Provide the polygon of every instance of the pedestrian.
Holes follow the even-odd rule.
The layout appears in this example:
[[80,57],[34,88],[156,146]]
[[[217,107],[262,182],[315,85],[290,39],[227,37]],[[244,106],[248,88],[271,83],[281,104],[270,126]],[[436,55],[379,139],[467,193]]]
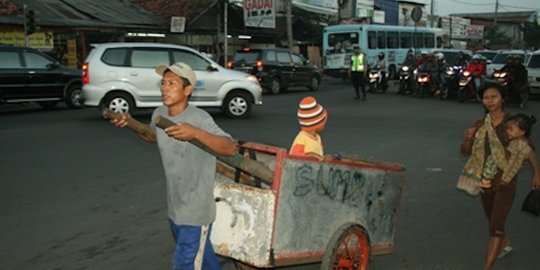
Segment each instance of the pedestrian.
[[359,47],[356,43],[353,47],[353,54],[351,57],[351,64],[349,70],[349,76],[351,79],[354,88],[355,94],[355,100],[360,98],[359,92],[361,88],[362,94],[362,100],[366,100],[366,90],[365,88],[366,80],[367,62],[365,54],[361,53]]
[[319,104],[317,102],[315,98],[311,96],[306,96],[299,103],[299,107],[297,111],[297,115],[301,130],[300,131],[293,142],[289,154],[295,156],[304,156],[317,158],[319,160],[331,160],[330,156],[325,156],[323,144],[320,134],[324,129],[328,119],[328,115],[325,109]]
[[[511,251],[505,231],[505,224],[515,196],[516,190],[517,176],[515,176],[506,184],[502,179],[503,171],[497,168],[497,172],[492,180],[490,188],[483,188],[480,194],[482,205],[489,224],[489,239],[484,268],[486,270],[492,269],[496,259],[502,257],[506,254]],[[461,146],[461,153],[470,157],[458,182],[458,188],[472,191],[471,187],[477,187],[479,191],[479,183],[482,176],[483,168],[486,159],[492,152],[490,146],[486,142],[484,121],[480,120],[475,122],[472,127],[465,130],[465,139]],[[487,83],[481,92],[482,100],[483,105],[489,118],[498,139],[506,149],[509,144],[509,138],[506,132],[508,122],[509,114],[504,111],[504,89],[498,84]],[[535,151],[531,141],[529,139],[528,143],[532,150],[527,159],[530,164],[533,171],[533,175],[532,188],[540,188],[540,171],[537,164],[537,160]]]
[[[194,89],[196,82],[196,77],[190,66],[181,61],[169,66],[165,64],[157,66],[155,70],[162,78],[160,90],[162,97],[163,105],[154,110],[149,128],[155,132],[151,135],[140,133],[136,134],[145,141],[158,144],[166,179],[168,214],[171,231],[176,245],[173,257],[173,269],[221,269],[210,241],[211,226],[216,217],[216,207],[213,192],[217,158],[187,141],[197,140],[214,152],[220,155],[232,155],[236,153],[236,146],[230,135],[219,128],[208,113],[188,103],[189,98]],[[156,118],[161,115],[165,116],[177,124],[164,130],[156,128]],[[122,127],[127,126],[127,118],[132,117],[128,114],[123,114],[121,120],[111,122],[117,126]]]

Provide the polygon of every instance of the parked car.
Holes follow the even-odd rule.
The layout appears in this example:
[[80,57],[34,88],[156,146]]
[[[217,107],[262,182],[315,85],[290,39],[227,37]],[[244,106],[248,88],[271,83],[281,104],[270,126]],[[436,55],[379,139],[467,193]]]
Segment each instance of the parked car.
[[528,72],[528,78],[530,89],[530,93],[533,94],[540,94],[540,50],[538,50],[531,54],[531,55],[526,63],[526,65]]
[[302,56],[287,49],[279,48],[244,48],[237,51],[232,60],[227,63],[227,67],[233,69],[245,72],[256,76],[264,89],[273,94],[277,94],[293,86],[306,86],[309,90],[314,91],[318,90],[321,78],[321,74],[318,68]]
[[507,58],[508,56],[512,55],[516,56],[517,55],[521,56],[523,59],[523,63],[526,63],[529,54],[524,50],[501,50],[497,52],[497,53],[490,63],[487,66],[486,74],[487,78],[491,78],[493,74],[494,70],[499,70],[506,64]]
[[219,107],[229,116],[233,118],[241,118],[246,117],[250,114],[253,104],[262,105],[262,88],[255,77],[241,72],[226,69],[215,62],[203,53],[188,47],[170,44],[156,43],[107,43],[105,44],[92,44],[93,48],[87,58],[83,67],[83,94],[86,106],[97,106],[101,109],[108,108],[115,112],[130,112],[137,108],[143,108],[156,107],[162,105],[160,86],[161,77],[155,71],[155,67],[160,64],[171,64],[180,61],[190,65],[197,77],[197,82],[189,103],[199,107]]
[[78,108],[82,106],[81,97],[82,73],[79,69],[74,69],[63,66],[57,61],[46,54],[38,50],[26,47],[4,45],[0,45],[0,104],[5,103],[14,103],[25,104],[31,102],[37,102],[41,107],[49,109],[55,107],[60,101],[64,101],[69,108]]
[[491,50],[478,50],[474,52],[474,54],[478,54],[486,58],[486,63],[489,64],[490,64],[497,53],[497,51]]

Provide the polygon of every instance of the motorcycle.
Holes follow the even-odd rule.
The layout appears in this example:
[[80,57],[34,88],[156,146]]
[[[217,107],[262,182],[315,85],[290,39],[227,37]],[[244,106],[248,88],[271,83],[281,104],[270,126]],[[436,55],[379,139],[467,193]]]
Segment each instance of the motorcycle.
[[441,86],[440,95],[440,99],[443,100],[456,96],[458,92],[459,88],[459,76],[464,67],[455,65],[454,66],[450,66],[446,69],[445,74],[445,79],[446,77],[445,83]]
[[412,93],[414,88],[413,79],[414,79],[412,67],[408,66],[403,66],[400,68],[399,77],[399,87],[398,94]]
[[374,67],[369,70],[368,79],[369,86],[368,91],[370,92],[374,92],[377,90],[381,90],[382,92],[383,93],[387,91],[388,86],[386,82],[386,79],[382,72],[382,69],[378,68],[379,67]]
[[459,82],[458,97],[457,97],[459,102],[465,102],[465,101],[474,97],[478,100],[480,101],[479,97],[478,99],[476,88],[472,74],[468,71],[462,71],[460,77]]
[[500,84],[504,87],[506,88],[508,87],[508,85],[509,73],[504,71],[498,70],[494,70],[493,74],[493,78],[496,82]]
[[418,87],[419,94],[418,94],[420,98],[425,98],[423,97],[427,94],[433,94],[433,90],[430,73],[428,72],[422,71],[418,71],[417,69],[416,74],[416,80]]
[[508,72],[499,70],[494,70],[493,75],[493,79],[498,83],[503,86],[506,93],[506,98],[509,103],[512,102],[517,103],[522,109],[528,101],[529,97],[529,93],[530,89],[528,84],[523,85],[520,89],[516,91],[513,86],[509,83],[511,75]]

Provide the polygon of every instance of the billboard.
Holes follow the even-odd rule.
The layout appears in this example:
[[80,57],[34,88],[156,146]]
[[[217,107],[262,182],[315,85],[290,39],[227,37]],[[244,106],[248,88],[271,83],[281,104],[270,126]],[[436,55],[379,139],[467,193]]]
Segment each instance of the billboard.
[[243,8],[244,10],[244,19],[246,27],[269,28],[275,28],[275,0],[244,0]]
[[[53,50],[54,46],[53,32],[36,32],[28,36],[29,42],[29,47],[30,47],[42,50]],[[23,32],[0,31],[0,44],[8,44],[20,46],[25,46],[25,36]]]

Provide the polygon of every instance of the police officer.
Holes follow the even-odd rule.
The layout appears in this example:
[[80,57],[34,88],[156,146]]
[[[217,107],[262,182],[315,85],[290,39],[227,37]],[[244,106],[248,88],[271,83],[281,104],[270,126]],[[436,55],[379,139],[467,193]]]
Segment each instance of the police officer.
[[351,64],[349,70],[349,76],[351,79],[354,88],[355,94],[355,99],[360,99],[359,93],[360,87],[362,92],[362,100],[366,100],[366,91],[365,87],[366,79],[367,63],[365,54],[361,53],[358,45],[354,45],[353,55],[351,57]]

